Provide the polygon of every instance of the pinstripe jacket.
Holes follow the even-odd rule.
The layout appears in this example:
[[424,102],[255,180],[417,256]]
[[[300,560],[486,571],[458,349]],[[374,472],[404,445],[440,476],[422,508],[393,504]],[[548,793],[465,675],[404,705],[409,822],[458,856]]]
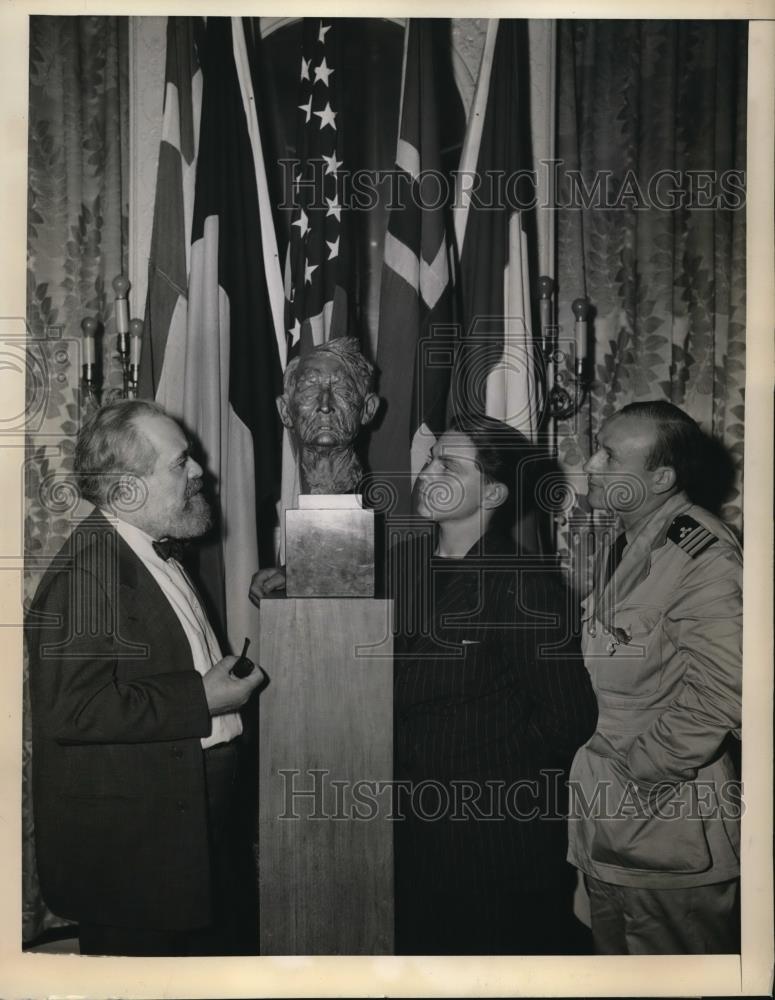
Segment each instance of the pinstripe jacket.
[[397,866],[408,862],[424,872],[436,871],[440,884],[493,884],[505,879],[525,888],[542,886],[562,868],[566,842],[563,781],[574,752],[593,730],[596,714],[594,696],[574,637],[569,634],[570,606],[554,569],[536,557],[516,556],[513,541],[489,533],[462,559],[430,558],[432,540],[427,533],[407,540],[392,553],[391,571],[395,604],[394,745],[395,778],[425,790],[421,796],[404,792],[407,819],[396,828]]

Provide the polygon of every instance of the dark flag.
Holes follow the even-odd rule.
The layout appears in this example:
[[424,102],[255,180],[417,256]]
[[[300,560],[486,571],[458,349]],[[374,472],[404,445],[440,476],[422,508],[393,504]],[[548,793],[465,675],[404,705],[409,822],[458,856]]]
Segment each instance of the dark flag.
[[191,239],[187,321],[184,331],[169,330],[157,400],[179,418],[201,439],[209,469],[215,474],[219,488],[221,543],[205,574],[211,597],[222,600],[231,648],[241,646],[246,635],[257,641],[257,617],[248,599],[246,583],[259,565],[259,528],[271,536],[273,523],[259,523],[259,511],[272,518],[280,470],[280,426],[274,401],[280,390],[285,353],[282,283],[256,111],[257,101],[250,69],[249,45],[241,18],[208,18],[200,56],[203,78],[201,121]]
[[395,179],[397,197],[388,219],[381,283],[377,362],[380,374],[379,391],[386,403],[385,417],[374,434],[370,449],[370,465],[379,478],[391,480],[397,495],[396,511],[405,513],[409,508],[411,487],[437,436],[444,430],[453,346],[451,324],[453,317],[447,203],[439,198],[441,165],[432,21],[409,19],[406,27]]
[[[341,101],[343,61],[338,27],[333,19],[304,18],[298,84],[296,159],[291,180],[293,209],[290,242],[285,264],[286,328],[289,360],[328,340],[348,333],[348,294],[349,250],[346,235],[346,213],[343,203],[343,171]],[[282,448],[282,483],[279,513],[281,530],[280,559],[284,558],[284,511],[296,506],[299,489],[298,463],[286,430]]]
[[[520,205],[529,205],[534,193],[527,178],[533,165],[530,147],[530,95],[527,83],[527,22],[509,19],[489,21],[484,54],[462,153],[455,208],[455,231],[460,264],[459,282],[463,338],[455,370],[455,409],[479,411],[503,420],[535,441],[539,412],[539,399],[531,316],[528,247]],[[469,197],[478,180],[479,199]]]
[[342,157],[341,82],[343,63],[337,28],[331,19],[304,18],[303,45],[299,71],[296,158],[292,181],[294,207],[285,279],[287,332],[291,357],[331,338],[347,334],[348,304],[347,299],[348,249],[343,233]]

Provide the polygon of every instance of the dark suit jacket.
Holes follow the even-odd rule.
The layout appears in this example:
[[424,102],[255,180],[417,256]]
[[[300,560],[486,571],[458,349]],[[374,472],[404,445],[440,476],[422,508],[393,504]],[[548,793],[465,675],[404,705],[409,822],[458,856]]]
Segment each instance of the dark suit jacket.
[[43,897],[54,912],[70,919],[108,925],[184,929],[210,923],[211,891],[203,754],[200,741],[212,728],[201,677],[195,670],[188,641],[176,615],[148,570],[98,511],[78,525],[41,582],[26,620],[33,733],[33,795],[37,860]]
[[[414,783],[435,782],[439,791],[426,791],[423,808],[433,815],[441,795],[450,804],[447,813],[425,822],[407,808],[408,819],[396,825],[396,860],[399,882],[409,886],[432,883],[448,891],[495,893],[499,886],[537,890],[566,877],[565,779],[575,751],[594,732],[596,703],[576,640],[570,633],[571,605],[555,568],[535,557],[517,556],[511,540],[489,534],[462,559],[430,559],[432,538],[420,534],[393,551],[391,562],[392,590],[395,600],[394,777]],[[497,805],[487,789],[497,792],[498,783],[513,792]],[[535,809],[553,818],[527,818]]]

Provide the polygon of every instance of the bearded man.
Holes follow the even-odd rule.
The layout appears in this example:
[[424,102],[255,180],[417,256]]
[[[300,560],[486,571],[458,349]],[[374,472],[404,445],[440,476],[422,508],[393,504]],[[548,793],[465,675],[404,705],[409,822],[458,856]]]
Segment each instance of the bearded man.
[[181,427],[153,402],[136,400],[111,403],[95,413],[78,434],[74,466],[80,495],[96,509],[78,524],[40,583],[26,622],[33,735],[33,791],[37,863],[43,897],[55,913],[78,922],[81,954],[145,955],[230,954],[225,886],[228,881],[227,821],[242,723],[238,711],[263,678],[259,667],[242,678],[231,672],[238,657],[223,656],[192,582],[171,552],[171,541],[200,538],[211,525],[211,511],[202,491],[202,473]]

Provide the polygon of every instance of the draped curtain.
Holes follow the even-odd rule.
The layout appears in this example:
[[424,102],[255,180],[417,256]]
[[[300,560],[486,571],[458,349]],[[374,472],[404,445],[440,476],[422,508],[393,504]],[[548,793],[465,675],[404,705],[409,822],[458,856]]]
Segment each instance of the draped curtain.
[[[30,60],[28,154],[29,177],[27,302],[28,342],[28,412],[38,416],[29,422],[26,446],[25,598],[29,602],[47,564],[69,533],[76,509],[75,493],[67,484],[76,433],[84,412],[80,392],[80,323],[85,316],[98,318],[103,325],[101,360],[106,389],[121,384],[120,370],[113,355],[115,342],[112,279],[126,270],[128,206],[128,38],[126,17],[30,17]],[[50,913],[40,898],[35,868],[29,783],[30,717],[25,703],[23,759],[23,938],[26,942],[64,921]]]
[[557,222],[558,313],[562,336],[573,333],[572,301],[586,294],[592,308],[593,382],[588,403],[576,419],[559,424],[559,458],[568,473],[579,473],[601,421],[630,401],[661,398],[681,406],[723,443],[734,465],[734,481],[720,513],[732,527],[741,530],[745,355],[745,215],[742,179],[745,168],[747,24],[733,21],[560,21],[558,33],[558,199]]

